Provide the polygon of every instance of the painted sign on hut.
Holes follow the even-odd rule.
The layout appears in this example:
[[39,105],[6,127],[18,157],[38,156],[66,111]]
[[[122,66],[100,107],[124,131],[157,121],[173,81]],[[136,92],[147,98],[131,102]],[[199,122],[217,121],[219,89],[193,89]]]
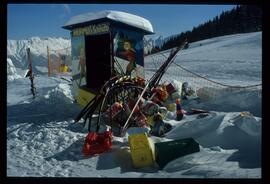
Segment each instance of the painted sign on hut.
[[144,79],[144,51],[143,36],[149,34],[153,34],[153,29],[151,23],[147,20],[139,16],[123,12],[106,10],[98,12],[84,14],[73,17],[62,27],[71,31],[72,59],[72,69],[74,94],[80,105],[85,105],[94,97],[105,82],[115,75],[127,75],[143,77]]

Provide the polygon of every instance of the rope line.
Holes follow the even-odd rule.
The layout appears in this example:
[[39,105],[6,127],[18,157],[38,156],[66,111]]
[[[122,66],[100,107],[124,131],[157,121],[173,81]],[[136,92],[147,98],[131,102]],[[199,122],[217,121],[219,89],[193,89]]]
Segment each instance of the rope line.
[[251,88],[261,86],[262,86],[261,82],[260,84],[249,85],[245,86],[235,86],[219,83],[221,82],[214,81],[205,77],[204,77],[189,70],[176,63],[172,63],[174,64],[180,68],[198,77],[213,83],[226,87],[233,88]]
[[[170,81],[175,80],[179,81],[180,83],[187,82],[191,85],[190,86],[196,93],[201,99],[207,100],[214,99],[221,95],[225,93],[243,92],[249,90],[256,90],[256,94],[261,95],[262,83],[243,86],[239,85],[230,85],[215,81],[203,76],[188,69],[174,62],[173,65],[170,66],[167,71],[164,75],[162,79],[162,82]],[[148,73],[147,78],[151,75],[150,74],[154,72],[153,69],[157,69],[163,63],[162,58],[162,57],[167,58],[166,53],[158,53],[151,55],[147,56],[149,59],[147,63],[149,63],[148,70],[145,68],[146,73]]]
[[55,76],[55,75],[67,72],[71,72],[70,71],[72,64],[71,50],[71,46],[61,49],[58,49],[52,50],[48,48],[47,56],[48,60],[48,70],[49,76]]

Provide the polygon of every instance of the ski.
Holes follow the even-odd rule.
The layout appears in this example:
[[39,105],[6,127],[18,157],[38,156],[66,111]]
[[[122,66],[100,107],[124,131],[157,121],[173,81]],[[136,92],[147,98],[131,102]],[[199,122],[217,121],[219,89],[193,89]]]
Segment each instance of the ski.
[[130,119],[132,116],[137,106],[142,98],[142,97],[145,93],[148,88],[149,84],[148,82],[147,84],[144,88],[141,94],[133,108],[130,114],[129,115],[129,116],[124,125],[121,131],[121,136],[123,136],[123,135],[127,129],[127,127],[129,124]]
[[31,89],[30,89],[33,96],[33,100],[35,97],[36,93],[36,89],[34,85],[34,77],[32,67],[32,61],[31,57],[30,48],[27,48],[27,56],[29,64],[28,68],[28,72],[24,75],[27,77],[29,77],[31,84]]

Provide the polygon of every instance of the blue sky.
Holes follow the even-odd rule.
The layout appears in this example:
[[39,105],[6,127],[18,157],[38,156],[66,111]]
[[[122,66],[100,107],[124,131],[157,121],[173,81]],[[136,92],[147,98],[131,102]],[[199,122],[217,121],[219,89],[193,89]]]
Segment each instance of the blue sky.
[[156,35],[161,35],[165,37],[183,32],[188,30],[192,30],[192,28],[209,20],[220,14],[223,11],[230,10],[237,5],[190,5],[180,4],[174,5],[142,4],[8,4],[7,15],[7,39],[24,39],[35,36],[44,37],[70,37],[69,31],[61,28],[71,17],[79,14],[103,10],[115,10],[127,12],[141,16],[149,20],[152,24]]

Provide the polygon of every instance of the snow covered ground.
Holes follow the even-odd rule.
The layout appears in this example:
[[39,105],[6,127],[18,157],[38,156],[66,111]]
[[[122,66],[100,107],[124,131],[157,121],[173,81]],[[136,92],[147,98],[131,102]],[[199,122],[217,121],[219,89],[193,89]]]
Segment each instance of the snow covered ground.
[[[138,169],[133,169],[128,148],[127,138],[113,137],[113,147],[110,152],[91,157],[84,157],[81,151],[87,131],[81,124],[74,124],[73,119],[81,109],[78,105],[73,103],[73,99],[71,85],[66,81],[53,77],[49,78],[45,75],[40,75],[35,77],[35,84],[38,96],[33,101],[30,90],[30,80],[26,78],[14,78],[7,83],[7,176],[30,176],[39,177],[43,176],[64,177],[112,177],[129,178],[133,177],[152,178],[261,178],[261,115],[238,117],[241,111],[257,111],[261,114],[261,95],[252,95],[253,91],[235,94],[217,99],[215,104],[205,102],[196,104],[211,110],[210,114],[203,118],[197,119],[197,115],[186,116],[180,121],[175,121],[175,114],[170,113],[165,121],[174,127],[162,138],[151,136],[152,142],[158,142],[189,137],[193,137],[200,145],[200,151],[174,160],[167,164],[161,171],[157,166]],[[205,40],[191,44],[189,49],[185,50],[176,58],[176,62],[194,71],[222,82],[231,82],[241,84],[256,84],[261,82],[261,32],[253,33],[232,35]],[[185,104],[184,108],[188,108],[194,102],[190,101]],[[226,107],[233,106],[233,110],[229,111],[224,106],[224,101]],[[17,75],[15,69],[10,76]],[[13,63],[17,70],[19,63]],[[154,64],[149,61],[146,65]],[[240,101],[244,103],[241,107]]]

